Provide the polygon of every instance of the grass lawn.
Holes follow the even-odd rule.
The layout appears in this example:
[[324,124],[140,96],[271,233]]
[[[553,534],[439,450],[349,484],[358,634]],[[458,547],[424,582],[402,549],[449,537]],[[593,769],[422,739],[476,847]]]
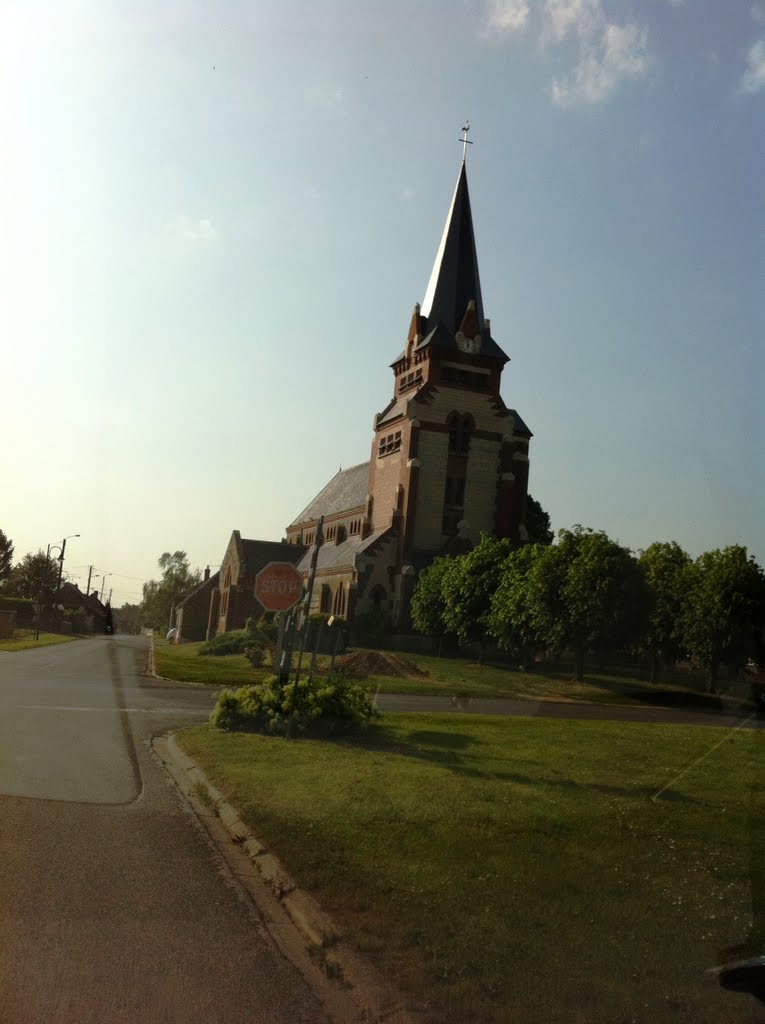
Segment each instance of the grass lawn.
[[[724,993],[707,970],[747,937],[751,926],[750,849],[752,838],[764,844],[753,864],[765,859],[765,740],[762,732],[694,727],[425,714],[389,714],[360,741],[284,740],[248,734],[228,734],[203,726],[183,731],[179,740],[302,884],[321,901],[356,946],[425,1003],[433,1021],[541,1024],[658,1022],[724,1024],[749,1019],[749,996]],[[724,737],[724,742],[684,775],[655,803],[650,797]],[[750,826],[750,791],[756,778],[755,815]]]
[[0,640],[0,652],[12,652],[69,642],[75,639],[75,637],[43,632],[40,633],[39,639],[35,640],[33,631],[17,631],[17,635],[11,639]]
[[[480,665],[465,659],[418,655],[405,655],[428,675],[423,677],[370,676],[367,681],[371,689],[386,693],[403,693],[433,695],[451,695],[456,693],[475,697],[573,701],[605,704],[694,706],[700,709],[719,706],[720,700],[738,702],[733,698],[708,697],[681,675],[673,683],[653,685],[640,679],[613,672],[589,672],[582,683],[572,683],[568,669],[554,671],[549,666],[527,673],[493,665]],[[176,646],[155,639],[156,668],[159,675],[170,679],[215,685],[238,686],[258,681],[271,672],[271,667],[254,671],[243,655],[199,656],[200,642]],[[326,672],[330,658],[324,655],[317,658],[318,672]],[[306,672],[309,659],[306,655],[304,664]]]
[[172,645],[163,640],[155,638],[155,667],[158,675],[173,680],[234,687],[248,685],[263,677],[266,673],[262,671],[255,672],[243,655],[207,656],[197,655],[201,643]]

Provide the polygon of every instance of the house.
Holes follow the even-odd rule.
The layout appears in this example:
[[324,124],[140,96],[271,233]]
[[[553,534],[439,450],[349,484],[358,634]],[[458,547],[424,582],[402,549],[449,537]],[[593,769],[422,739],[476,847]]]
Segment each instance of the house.
[[175,624],[176,632],[174,643],[198,641],[206,639],[209,616],[211,594],[218,585],[219,573],[215,573],[211,576],[209,567],[206,567],[202,582],[177,604],[175,610]]

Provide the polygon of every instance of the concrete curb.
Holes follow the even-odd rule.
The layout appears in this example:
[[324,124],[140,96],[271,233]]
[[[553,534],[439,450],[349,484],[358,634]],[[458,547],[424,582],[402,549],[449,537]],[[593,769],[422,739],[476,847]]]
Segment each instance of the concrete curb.
[[183,771],[193,790],[221,821],[234,842],[240,844],[260,876],[280,902],[293,923],[313,950],[325,954],[327,950],[336,946],[342,937],[341,932],[311,896],[299,889],[279,860],[251,831],[241,819],[237,811],[209,781],[202,770],[179,746],[174,734],[166,736],[167,748],[177,767]]
[[228,836],[255,871],[258,883],[273,902],[282,924],[274,922],[276,929],[288,929],[330,990],[336,993],[335,999],[350,1000],[355,1008],[349,1017],[349,1005],[346,1001],[335,1013],[333,1019],[349,1024],[352,1020],[362,1024],[423,1024],[423,1008],[381,975],[377,969],[343,941],[343,935],[331,918],[309,894],[301,890],[278,859],[241,819],[238,812],[210,782],[195,761],[180,748],[172,732],[160,738],[167,760],[167,768],[184,795],[216,821],[216,828]]

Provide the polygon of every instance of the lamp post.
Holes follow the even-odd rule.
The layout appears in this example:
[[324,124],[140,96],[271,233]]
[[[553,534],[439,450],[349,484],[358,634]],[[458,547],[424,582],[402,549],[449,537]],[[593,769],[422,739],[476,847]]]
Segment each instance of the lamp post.
[[59,568],[57,584],[57,590],[60,590],[63,570],[63,566],[65,555],[66,542],[68,539],[79,538],[79,534],[69,535],[62,539],[62,543],[60,546],[49,544],[46,557],[50,560],[50,554],[52,550],[59,550],[60,553],[58,557],[59,564]]

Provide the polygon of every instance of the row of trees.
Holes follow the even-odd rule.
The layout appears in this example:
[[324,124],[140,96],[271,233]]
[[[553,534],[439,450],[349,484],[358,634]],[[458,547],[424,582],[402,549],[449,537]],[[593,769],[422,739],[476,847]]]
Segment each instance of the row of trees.
[[412,623],[418,631],[438,638],[452,636],[462,644],[495,641],[501,648],[516,652],[527,668],[536,649],[573,652],[575,679],[582,680],[586,654],[596,652],[601,660],[619,651],[639,652],[650,658],[653,680],[660,664],[670,665],[685,656],[707,671],[709,690],[715,691],[721,665],[736,673],[752,658],[760,664],[765,658],[765,573],[742,545],[706,552],[694,560],[675,542],[653,544],[637,556],[602,532],[578,526],[560,531],[557,545],[531,544],[512,550],[509,542],[484,535],[480,544],[465,556],[437,558],[420,576],[412,601]]

